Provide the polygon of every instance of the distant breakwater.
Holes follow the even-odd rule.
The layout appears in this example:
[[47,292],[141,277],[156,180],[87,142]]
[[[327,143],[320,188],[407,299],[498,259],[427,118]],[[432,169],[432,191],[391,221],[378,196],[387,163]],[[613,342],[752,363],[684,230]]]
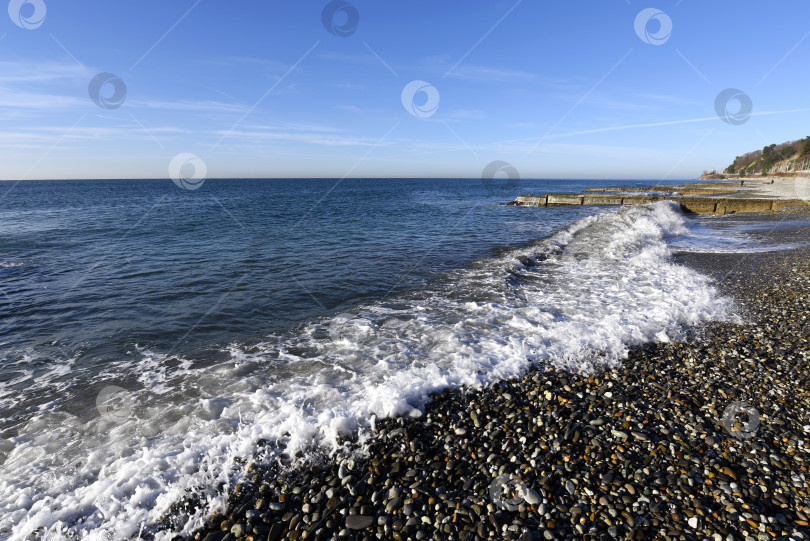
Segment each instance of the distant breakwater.
[[810,210],[810,202],[794,199],[773,199],[729,197],[690,197],[667,195],[640,195],[594,194],[590,193],[582,194],[551,193],[540,196],[519,196],[507,205],[539,207],[567,205],[635,205],[646,204],[664,200],[671,200],[677,202],[685,212],[700,214],[714,214],[723,215],[738,212],[756,212],[760,213],[779,212],[797,212]]

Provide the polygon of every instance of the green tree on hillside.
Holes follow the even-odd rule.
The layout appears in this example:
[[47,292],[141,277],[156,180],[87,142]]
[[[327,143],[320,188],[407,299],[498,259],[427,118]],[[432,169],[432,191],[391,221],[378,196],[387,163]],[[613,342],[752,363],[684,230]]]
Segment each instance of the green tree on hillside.
[[810,135],[803,140],[803,142],[799,155],[800,159],[805,157],[810,156]]
[[776,152],[776,145],[772,144],[764,147],[762,151],[762,163],[761,170],[764,175],[778,160],[778,156]]

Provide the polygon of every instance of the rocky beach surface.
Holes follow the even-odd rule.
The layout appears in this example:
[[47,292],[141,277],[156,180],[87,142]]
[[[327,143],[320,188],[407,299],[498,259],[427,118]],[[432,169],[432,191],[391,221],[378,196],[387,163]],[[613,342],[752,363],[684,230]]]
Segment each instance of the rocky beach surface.
[[697,330],[686,343],[655,343],[632,350],[622,367],[591,374],[576,374],[537,366],[523,377],[478,390],[463,389],[439,393],[421,417],[378,421],[374,439],[356,453],[287,468],[247,462],[247,482],[232,488],[229,507],[210,517],[205,528],[193,537],[202,541],[330,539],[362,540],[585,539],[810,539],[810,447],[808,309],[810,298],[810,250],[803,250],[757,254],[686,254],[677,259],[715,277],[719,289],[736,299],[747,322],[739,325],[715,324]]

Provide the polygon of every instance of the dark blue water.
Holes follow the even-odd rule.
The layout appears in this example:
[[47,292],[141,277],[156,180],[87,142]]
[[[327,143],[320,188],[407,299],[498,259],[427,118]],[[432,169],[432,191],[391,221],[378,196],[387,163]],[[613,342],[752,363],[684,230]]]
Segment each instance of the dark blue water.
[[548,209],[541,217],[502,205],[518,194],[582,189],[587,183],[572,181],[523,181],[519,188],[484,184],[479,180],[414,179],[322,180],[207,180],[199,191],[182,190],[167,180],[99,181],[34,181],[17,184],[0,201],[0,332],[3,339],[1,357],[10,360],[29,348],[58,348],[96,359],[121,355],[136,344],[174,351],[203,350],[213,344],[248,341],[274,330],[288,329],[323,312],[344,310],[355,304],[420,286],[433,275],[460,267],[499,248],[528,242],[548,230],[536,220],[547,220],[551,226],[594,209]]

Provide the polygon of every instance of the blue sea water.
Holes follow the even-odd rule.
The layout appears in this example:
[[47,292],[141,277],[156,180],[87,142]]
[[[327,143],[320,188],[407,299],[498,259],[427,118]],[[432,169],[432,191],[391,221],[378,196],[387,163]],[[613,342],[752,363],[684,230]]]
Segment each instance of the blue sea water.
[[[208,180],[199,191],[180,190],[171,181],[34,181],[17,184],[0,202],[0,274],[3,291],[3,336],[8,355],[53,345],[97,359],[123,354],[135,344],[190,352],[224,342],[254,340],[270,331],[283,330],[325,312],[344,309],[363,301],[419,287],[432,276],[503,247],[519,245],[551,232],[557,224],[585,214],[584,209],[559,209],[545,213],[540,221],[501,205],[515,196],[505,187],[485,187],[480,180],[323,180]],[[539,192],[550,189],[579,188],[577,183],[524,182],[525,190]]]
[[182,190],[168,180],[30,181],[0,186],[0,513],[0,538],[22,539],[46,533],[53,538],[170,538],[172,533],[159,529],[171,507],[190,489],[206,495],[208,507],[179,521],[188,533],[224,498],[220,483],[232,484],[231,459],[249,456],[259,438],[277,441],[290,452],[337,448],[342,433],[366,437],[374,416],[417,415],[432,391],[463,385],[482,385],[521,373],[533,361],[579,370],[619,363],[630,345],[652,340],[669,340],[702,321],[735,318],[732,303],[719,297],[708,279],[671,261],[672,250],[758,250],[756,240],[716,220],[685,216],[671,203],[623,209],[604,207],[517,208],[503,205],[518,195],[576,191],[602,185],[647,185],[652,182],[604,181],[437,179],[318,179],[208,180],[197,190]]

